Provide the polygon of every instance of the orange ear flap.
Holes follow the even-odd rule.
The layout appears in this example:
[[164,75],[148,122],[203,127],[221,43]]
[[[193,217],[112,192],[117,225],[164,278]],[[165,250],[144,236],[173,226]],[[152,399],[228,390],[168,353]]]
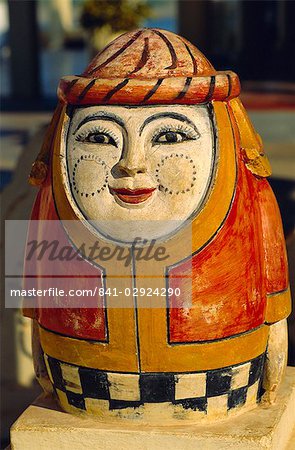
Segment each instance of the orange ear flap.
[[55,134],[58,123],[60,119],[61,113],[63,110],[64,106],[60,101],[56,108],[51,121],[46,131],[42,146],[40,151],[35,161],[32,165],[28,180],[29,184],[33,186],[41,186],[44,182],[47,176],[50,159],[51,149]]
[[241,151],[243,152],[244,161],[247,168],[255,175],[263,178],[271,175],[272,171],[269,161],[263,150],[261,137],[255,130],[239,98],[234,98],[229,103],[233,113],[240,138]]

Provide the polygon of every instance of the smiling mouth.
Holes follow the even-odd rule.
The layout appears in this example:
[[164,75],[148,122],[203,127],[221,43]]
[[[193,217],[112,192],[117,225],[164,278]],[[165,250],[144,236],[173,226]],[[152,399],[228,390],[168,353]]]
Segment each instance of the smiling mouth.
[[131,189],[117,189],[111,188],[110,190],[112,194],[117,196],[120,200],[126,203],[132,204],[136,204],[141,203],[145,201],[152,196],[152,195],[156,188]]

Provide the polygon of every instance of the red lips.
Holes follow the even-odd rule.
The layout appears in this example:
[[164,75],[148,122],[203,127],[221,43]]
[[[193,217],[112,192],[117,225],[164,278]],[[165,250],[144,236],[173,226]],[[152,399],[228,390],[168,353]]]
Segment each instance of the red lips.
[[121,188],[115,189],[117,188],[111,188],[111,193],[116,195],[119,199],[127,203],[133,204],[137,204],[142,202],[146,200],[151,197],[151,196],[155,190],[155,188],[130,189]]

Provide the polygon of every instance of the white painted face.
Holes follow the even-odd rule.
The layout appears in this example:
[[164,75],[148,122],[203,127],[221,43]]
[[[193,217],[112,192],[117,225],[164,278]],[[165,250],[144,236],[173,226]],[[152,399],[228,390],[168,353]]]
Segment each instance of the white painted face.
[[147,107],[97,106],[76,109],[70,122],[67,141],[67,157],[68,177],[75,202],[85,218],[94,221],[98,230],[116,240],[131,241],[139,235],[139,229],[143,229],[146,238],[153,239],[165,236],[179,227],[179,221],[183,222],[193,215],[201,204],[208,190],[214,166],[214,146],[212,126],[207,106],[170,105]]

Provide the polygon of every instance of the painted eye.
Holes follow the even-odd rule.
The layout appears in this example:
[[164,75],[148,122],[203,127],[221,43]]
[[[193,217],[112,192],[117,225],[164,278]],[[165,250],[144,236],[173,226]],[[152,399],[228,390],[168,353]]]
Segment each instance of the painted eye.
[[88,135],[85,140],[92,143],[108,145],[112,145],[116,146],[116,142],[115,141],[112,137],[107,134],[103,133],[92,133]]
[[154,142],[161,143],[169,144],[172,143],[182,142],[189,139],[189,138],[185,133],[170,131],[166,131],[168,132],[163,132],[159,134],[159,135],[155,137]]

